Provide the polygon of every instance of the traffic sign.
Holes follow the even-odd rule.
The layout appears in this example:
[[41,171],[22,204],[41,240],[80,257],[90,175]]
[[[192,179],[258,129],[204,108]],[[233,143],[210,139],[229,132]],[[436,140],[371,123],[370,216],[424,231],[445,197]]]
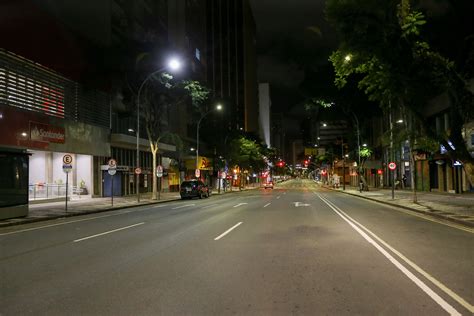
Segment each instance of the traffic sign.
[[66,165],[70,165],[72,163],[73,159],[73,157],[71,155],[67,154],[63,156],[63,163]]
[[388,165],[389,169],[391,170],[395,170],[396,168],[396,163],[394,162],[390,162]]
[[162,177],[163,175],[163,167],[160,165],[159,164],[156,168],[156,173],[157,177]]
[[108,171],[109,175],[113,175],[112,176],[116,174],[117,171],[116,168],[109,168]]
[[196,169],[195,172],[195,177],[198,178],[200,177],[200,169]]
[[68,173],[72,171],[72,165],[70,164],[63,164],[63,172]]
[[108,162],[109,167],[113,167],[112,168],[116,167],[116,160],[114,159],[110,159]]
[[136,169],[135,167],[135,174],[139,175],[139,174],[143,173],[142,172],[141,168],[137,167]]

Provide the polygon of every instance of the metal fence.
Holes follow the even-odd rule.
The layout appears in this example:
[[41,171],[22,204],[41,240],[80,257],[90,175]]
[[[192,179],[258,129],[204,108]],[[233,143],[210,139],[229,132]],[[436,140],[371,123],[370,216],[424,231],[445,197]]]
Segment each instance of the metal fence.
[[[59,198],[66,197],[66,184],[53,184],[43,183],[41,184],[33,184],[29,185],[29,200],[37,200],[54,199]],[[80,195],[85,191],[83,189],[76,186],[69,185],[68,192],[68,197]]]
[[30,111],[38,112],[47,115],[104,127],[109,127],[110,122],[109,95],[94,89],[88,89],[75,82],[63,77],[57,73],[41,65],[0,48],[0,103]]

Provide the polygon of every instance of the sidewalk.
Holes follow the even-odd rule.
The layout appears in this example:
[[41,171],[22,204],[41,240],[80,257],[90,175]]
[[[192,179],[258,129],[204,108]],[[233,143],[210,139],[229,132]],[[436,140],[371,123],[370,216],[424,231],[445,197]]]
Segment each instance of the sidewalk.
[[[136,195],[121,197],[114,197],[112,206],[111,197],[103,198],[79,198],[68,201],[68,212],[65,211],[65,201],[57,202],[29,203],[29,212],[27,217],[0,220],[0,228],[2,227],[25,224],[35,222],[55,219],[102,212],[127,208],[180,200],[180,196],[179,192],[161,192],[159,200],[151,200],[151,193],[143,194],[140,197],[140,201],[138,204]],[[236,192],[240,192],[238,188],[234,187],[231,191],[226,191],[225,193],[221,190],[220,195]],[[219,195],[217,190],[213,190],[211,196]],[[242,191],[256,188],[258,187],[247,187]]]
[[359,192],[358,188],[346,185],[346,191],[341,188],[335,189],[326,185],[322,187],[337,191],[386,204],[395,206],[427,215],[457,223],[469,227],[474,227],[474,193],[455,194],[430,192],[417,192],[417,203],[413,203],[413,193],[409,190],[395,190],[393,200],[391,189],[386,189],[370,188],[370,191]]

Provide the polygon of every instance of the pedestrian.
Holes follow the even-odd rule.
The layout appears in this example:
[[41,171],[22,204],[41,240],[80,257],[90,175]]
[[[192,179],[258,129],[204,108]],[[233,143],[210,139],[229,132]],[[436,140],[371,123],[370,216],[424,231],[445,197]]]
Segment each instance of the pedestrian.
[[360,178],[359,185],[359,189],[360,193],[362,193],[364,186],[364,184],[362,178]]
[[406,188],[406,184],[407,178],[405,174],[403,174],[402,179],[403,189]]

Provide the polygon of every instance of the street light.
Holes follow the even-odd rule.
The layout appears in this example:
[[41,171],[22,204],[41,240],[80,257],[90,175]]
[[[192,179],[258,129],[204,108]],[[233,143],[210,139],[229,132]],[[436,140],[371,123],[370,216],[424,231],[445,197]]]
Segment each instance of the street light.
[[[168,65],[157,70],[149,74],[141,84],[138,91],[137,102],[137,118],[136,141],[136,168],[140,168],[140,152],[139,148],[140,130],[140,98],[141,92],[144,86],[154,75],[163,71],[168,68],[172,71],[178,70],[182,66],[179,60],[173,57],[168,63]],[[139,174],[137,174],[136,181],[136,185],[137,201],[140,202],[139,185]]]
[[[222,106],[221,104],[217,104],[217,106],[213,109],[210,110],[203,115],[201,117],[198,122],[197,127],[197,132],[196,143],[197,141],[196,148],[196,170],[200,169],[199,168],[198,164],[199,150],[199,130],[201,122],[207,115],[213,111],[220,111],[222,110]],[[195,173],[196,177],[197,179],[197,175]]]

